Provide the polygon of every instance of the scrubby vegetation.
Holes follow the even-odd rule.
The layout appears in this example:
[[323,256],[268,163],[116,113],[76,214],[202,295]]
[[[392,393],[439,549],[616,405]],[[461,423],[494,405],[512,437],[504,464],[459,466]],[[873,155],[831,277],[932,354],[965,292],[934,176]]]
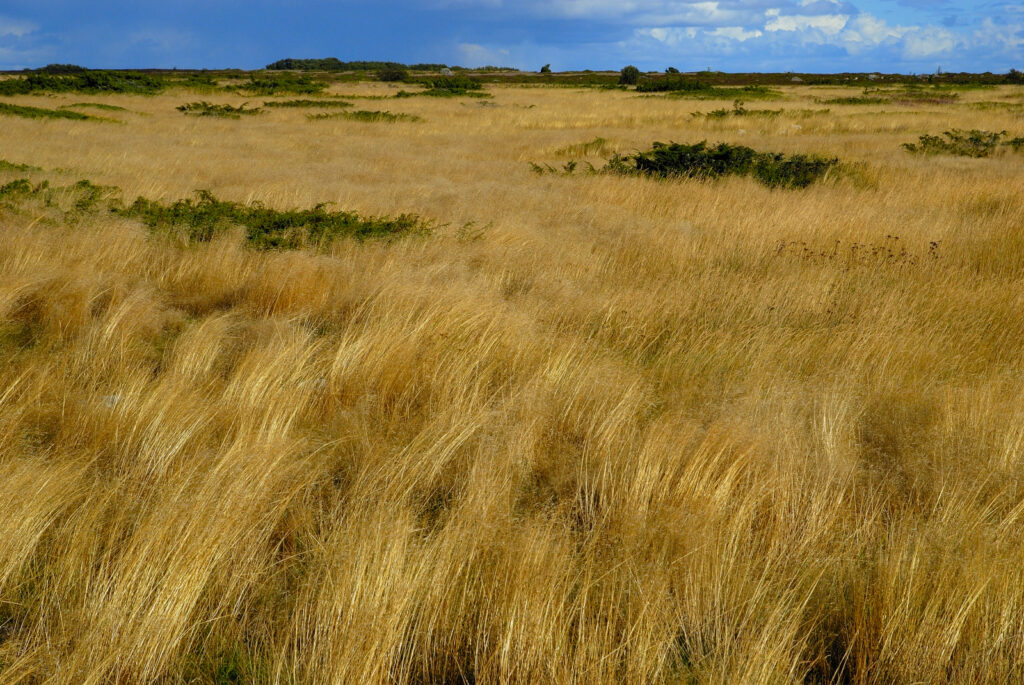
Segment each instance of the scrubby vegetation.
[[20,163],[14,163],[0,158],[0,172],[37,172],[42,171],[42,169],[32,165]]
[[416,91],[399,91],[395,97],[429,96],[438,97],[457,97],[461,96],[478,97],[491,97],[488,93],[484,92],[484,86],[480,81],[463,75],[445,76],[426,79],[421,79],[417,82],[424,86],[424,90]]
[[617,157],[609,162],[609,170],[624,173],[636,173],[664,178],[686,178],[713,179],[728,175],[749,176],[770,187],[803,188],[820,179],[838,164],[838,159],[813,156],[758,152],[751,148],[723,143],[710,147],[704,141],[696,144],[654,143],[651,150],[627,157]]
[[116,112],[122,112],[129,111],[125,108],[120,106],[101,103],[87,102],[81,102],[79,103],[73,103],[66,105],[62,105],[59,109],[83,108],[98,109],[103,111]]
[[227,86],[228,90],[238,91],[246,94],[268,96],[272,95],[295,94],[305,95],[322,93],[327,88],[327,82],[307,75],[299,75],[288,73],[270,73],[264,72],[250,74],[248,80]]
[[118,93],[145,94],[154,94],[162,91],[165,85],[162,80],[154,76],[137,72],[117,71],[87,71],[81,71],[50,73],[40,72],[21,77],[9,78],[0,80],[0,95],[13,95],[43,92]]
[[[903,148],[912,153],[935,155],[940,154],[981,158],[990,156],[996,151],[1007,134],[1005,131],[999,132],[993,132],[975,129],[969,130],[953,129],[945,132],[940,136],[925,134],[920,136],[918,143],[904,143]],[[1006,144],[1012,145],[1017,139]]]
[[9,103],[0,103],[0,115],[16,116],[20,117],[36,119],[65,119],[81,121],[91,120],[94,121],[105,121],[104,119],[84,114],[71,110],[63,109],[55,110],[29,106],[17,105]]
[[262,106],[273,108],[342,108],[353,107],[352,103],[344,100],[336,99],[327,100],[321,99],[316,100],[302,99],[294,99],[292,100],[265,101]]
[[181,104],[176,109],[187,115],[204,116],[209,116],[238,119],[243,115],[251,115],[260,114],[262,111],[259,107],[246,109],[247,102],[237,106],[226,104],[215,104],[204,101]]
[[276,61],[266,66],[266,70],[328,71],[355,71],[378,72],[389,69],[395,69],[419,71],[440,71],[448,66],[444,64],[420,63],[408,65],[396,62],[384,61],[342,61],[336,58],[330,57],[319,59],[300,59],[288,58]]
[[358,110],[350,112],[324,113],[307,115],[307,118],[314,121],[318,120],[333,119],[345,119],[366,122],[383,122],[387,123],[404,122],[414,122],[422,120],[419,116],[403,113],[394,113],[387,111],[380,111]]
[[405,236],[430,233],[431,224],[417,216],[406,214],[396,217],[364,217],[355,212],[331,211],[321,204],[311,209],[280,211],[257,204],[245,204],[219,200],[207,191],[198,191],[196,199],[183,199],[168,205],[142,198],[127,207],[113,209],[118,214],[139,219],[153,230],[192,242],[206,242],[234,227],[243,227],[247,244],[258,249],[295,249],[303,247],[325,248],[338,239],[392,239]]
[[783,114],[783,110],[749,109],[745,108],[742,100],[735,100],[732,109],[722,108],[706,112],[694,112],[693,117],[698,118],[719,119],[734,116],[775,117]]

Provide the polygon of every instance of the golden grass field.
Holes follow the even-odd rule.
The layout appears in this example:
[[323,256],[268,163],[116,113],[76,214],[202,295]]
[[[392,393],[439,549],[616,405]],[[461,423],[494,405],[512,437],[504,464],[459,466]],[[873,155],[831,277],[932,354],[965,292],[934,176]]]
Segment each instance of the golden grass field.
[[[16,97],[9,101],[48,108],[84,101],[123,105],[115,123],[1,118],[0,157],[44,172],[0,172],[0,185],[20,176],[62,187],[82,178],[119,187],[122,197],[174,200],[207,188],[219,197],[284,209],[328,202],[367,214],[418,213],[441,224],[431,235],[388,242],[338,241],[328,251],[256,251],[234,234],[194,246],[154,236],[136,220],[29,200],[0,208],[0,670],[2,683],[859,683],[1015,683],[1024,672],[1024,153],[981,159],[910,155],[899,144],[955,126],[1024,134],[1024,89],[969,90],[951,104],[831,106],[828,114],[698,120],[690,112],[732,105],[595,90],[496,87],[491,102],[452,97],[356,101],[356,107],[417,114],[421,122],[306,121],[306,110],[277,109],[239,120],[186,117],[174,109],[196,95]],[[564,149],[600,136],[609,142],[591,161],[660,141],[741,143],[762,150],[833,155],[857,168],[802,190],[771,190],[747,178],[667,182],[612,175],[535,175],[528,162],[568,162]],[[795,86],[780,100],[748,107],[822,109],[812,99],[860,92]],[[391,94],[382,84],[349,84],[338,93]],[[204,99],[240,104],[244,97],[210,95]]]

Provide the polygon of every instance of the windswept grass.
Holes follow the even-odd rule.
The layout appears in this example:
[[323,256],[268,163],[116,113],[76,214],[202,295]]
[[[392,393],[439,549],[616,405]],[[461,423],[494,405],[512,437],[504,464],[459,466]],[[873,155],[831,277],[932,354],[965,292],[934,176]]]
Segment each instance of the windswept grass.
[[[118,127],[6,120],[0,130],[1,157],[45,168],[72,167],[106,186],[65,183],[65,173],[5,174],[0,189],[0,682],[18,684],[499,685],[986,685],[1024,682],[1024,234],[1024,157],[929,162],[903,152],[899,143],[953,128],[1020,133],[1012,111],[939,104],[891,113],[867,105],[807,122],[797,135],[787,118],[694,121],[685,102],[620,92],[540,87],[499,89],[497,108],[466,107],[439,99],[408,101],[427,120],[420,126],[299,125],[292,115],[194,127],[172,108],[187,97],[103,97],[144,115]],[[654,181],[643,173],[527,174],[526,160],[597,151],[596,136],[634,158],[656,141],[707,129],[729,144],[722,157],[751,160],[767,151],[841,158],[871,182],[821,182],[783,193],[743,174],[706,181]],[[391,221],[406,211],[445,222],[423,237],[317,237],[314,226],[346,208]],[[822,90],[780,86],[791,107],[805,107]],[[714,156],[716,145],[665,155],[668,179],[676,157]],[[108,211],[117,196],[172,199]],[[367,95],[394,92],[382,83],[351,88]],[[1005,85],[985,99],[999,100],[1017,92]]]

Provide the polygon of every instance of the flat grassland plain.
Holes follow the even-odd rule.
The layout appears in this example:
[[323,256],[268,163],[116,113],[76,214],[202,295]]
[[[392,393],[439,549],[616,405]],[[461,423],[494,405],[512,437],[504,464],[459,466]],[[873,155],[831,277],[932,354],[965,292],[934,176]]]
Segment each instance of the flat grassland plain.
[[[910,154],[900,144],[955,127],[1024,134],[1024,88],[967,89],[954,98],[824,105],[817,100],[860,94],[860,90],[793,86],[748,106],[787,110],[775,116],[693,117],[732,104],[610,90],[489,86],[492,97],[353,100],[355,108],[416,115],[417,121],[308,120],[309,108],[272,108],[239,119],[186,116],[175,107],[199,97],[183,91],[153,96],[16,96],[11,103],[52,109],[85,101],[125,108],[79,110],[119,122],[0,117],[1,185],[25,176],[0,198],[0,676],[3,683],[1009,683],[1024,677],[1024,154],[1005,148],[987,159]],[[176,201],[201,188],[224,200],[285,210],[322,204],[371,216],[412,213],[433,221],[433,230],[391,240],[340,239],[315,249],[256,249],[237,228],[191,242],[107,207],[112,198]],[[839,158],[845,166],[805,189],[771,189],[750,178],[664,180],[560,169],[571,159],[594,162],[663,142],[704,140]],[[336,85],[337,94],[394,95],[386,84]],[[215,93],[210,101],[238,105],[248,99]],[[537,175],[530,161],[560,170]]]

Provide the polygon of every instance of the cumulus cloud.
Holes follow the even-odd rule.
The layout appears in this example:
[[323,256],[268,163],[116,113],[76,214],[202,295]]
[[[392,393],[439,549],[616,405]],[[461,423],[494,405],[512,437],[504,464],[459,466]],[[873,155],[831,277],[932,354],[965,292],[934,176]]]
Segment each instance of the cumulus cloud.
[[851,17],[846,14],[782,14],[781,9],[769,9],[765,14],[767,21],[764,27],[765,31],[772,32],[784,31],[789,32],[801,32],[811,30],[819,31],[827,36],[835,36],[845,27]]
[[510,57],[510,50],[502,48],[489,48],[479,44],[469,43],[460,43],[457,48],[461,57],[460,63],[470,66],[504,66],[508,61]]

